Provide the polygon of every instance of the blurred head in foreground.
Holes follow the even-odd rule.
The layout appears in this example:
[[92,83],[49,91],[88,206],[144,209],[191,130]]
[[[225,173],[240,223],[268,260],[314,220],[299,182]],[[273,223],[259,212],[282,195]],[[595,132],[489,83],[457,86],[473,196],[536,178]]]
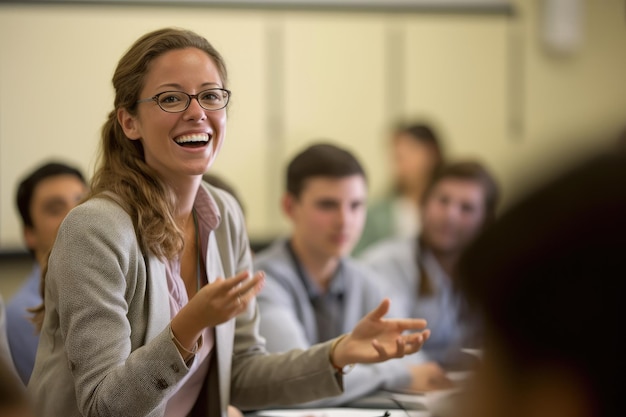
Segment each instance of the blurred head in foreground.
[[623,343],[624,276],[626,268],[626,154],[614,151],[611,155],[601,155],[579,166],[530,195],[504,214],[481,235],[465,253],[460,263],[458,284],[474,309],[484,319],[486,330],[484,361],[472,390],[476,415],[483,417],[547,416],[556,417],[591,416],[598,417],[623,415],[624,411],[620,381],[625,373]]

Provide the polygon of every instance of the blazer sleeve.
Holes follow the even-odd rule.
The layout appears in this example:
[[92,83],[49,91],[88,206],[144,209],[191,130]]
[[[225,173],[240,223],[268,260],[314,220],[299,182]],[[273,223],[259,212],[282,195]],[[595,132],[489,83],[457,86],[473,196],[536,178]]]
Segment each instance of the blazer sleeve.
[[136,240],[132,223],[124,211],[111,202],[105,209],[97,210],[92,204],[82,205],[70,213],[62,225],[49,262],[46,308],[56,308],[67,364],[73,377],[77,406],[84,416],[148,416],[160,405],[188,370],[169,336],[169,325],[152,340],[134,350],[131,344],[132,333],[138,330],[131,325],[130,317],[135,313],[131,310],[129,301],[137,297],[142,301],[146,291],[138,277],[147,270]]

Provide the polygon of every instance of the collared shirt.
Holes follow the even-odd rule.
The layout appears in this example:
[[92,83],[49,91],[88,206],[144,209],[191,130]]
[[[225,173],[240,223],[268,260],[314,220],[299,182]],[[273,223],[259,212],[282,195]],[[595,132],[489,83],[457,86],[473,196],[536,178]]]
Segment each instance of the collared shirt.
[[24,384],[28,384],[34,366],[37,349],[39,341],[39,335],[33,323],[29,320],[30,314],[27,309],[39,306],[42,301],[40,291],[41,271],[39,266],[35,263],[31,272],[24,283],[13,297],[6,303],[7,333],[7,337],[11,351],[11,354],[15,368]]
[[[207,328],[202,333],[203,343],[190,367],[190,371],[179,384],[180,388],[168,399],[165,415],[167,417],[186,417],[192,409],[199,395],[204,381],[209,370],[209,365],[214,343],[213,328]],[[194,205],[197,217],[200,246],[198,250],[200,254],[206,254],[209,235],[218,225],[220,220],[217,206],[204,188],[200,186]],[[167,281],[169,292],[169,303],[171,318],[175,316],[189,300],[185,285],[180,272],[181,265],[179,257],[165,263]],[[198,287],[204,286],[207,282],[206,274],[201,274],[199,269],[198,274]]]
[[345,331],[343,328],[343,322],[345,314],[345,304],[344,300],[346,288],[346,280],[343,271],[343,262],[340,261],[336,270],[330,280],[330,284],[328,291],[324,292],[320,286],[311,278],[302,265],[291,245],[290,241],[287,239],[286,244],[298,275],[307,293],[315,314],[318,334],[318,342],[329,340],[341,335]]

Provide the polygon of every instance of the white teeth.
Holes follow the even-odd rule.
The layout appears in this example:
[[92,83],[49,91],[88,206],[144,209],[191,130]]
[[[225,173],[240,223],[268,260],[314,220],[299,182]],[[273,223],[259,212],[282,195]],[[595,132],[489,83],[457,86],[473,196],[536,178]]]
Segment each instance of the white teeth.
[[209,135],[205,133],[199,133],[201,134],[196,134],[184,135],[180,136],[175,139],[176,143],[181,144],[185,143],[198,142],[208,142],[209,140]]

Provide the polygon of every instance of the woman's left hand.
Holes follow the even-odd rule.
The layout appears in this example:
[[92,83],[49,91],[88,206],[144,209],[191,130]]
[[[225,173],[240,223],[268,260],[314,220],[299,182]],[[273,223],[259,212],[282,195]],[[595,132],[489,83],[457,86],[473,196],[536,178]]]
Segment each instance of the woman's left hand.
[[[364,317],[359,321],[353,331],[340,340],[331,353],[331,362],[336,368],[341,368],[349,364],[360,363],[372,363],[381,362],[394,358],[399,358],[417,352],[430,335],[430,330],[425,330],[427,323],[425,319],[383,319],[389,309],[390,303],[389,299],[384,299],[379,306]],[[405,334],[403,333],[410,330],[423,330],[419,332]]]

